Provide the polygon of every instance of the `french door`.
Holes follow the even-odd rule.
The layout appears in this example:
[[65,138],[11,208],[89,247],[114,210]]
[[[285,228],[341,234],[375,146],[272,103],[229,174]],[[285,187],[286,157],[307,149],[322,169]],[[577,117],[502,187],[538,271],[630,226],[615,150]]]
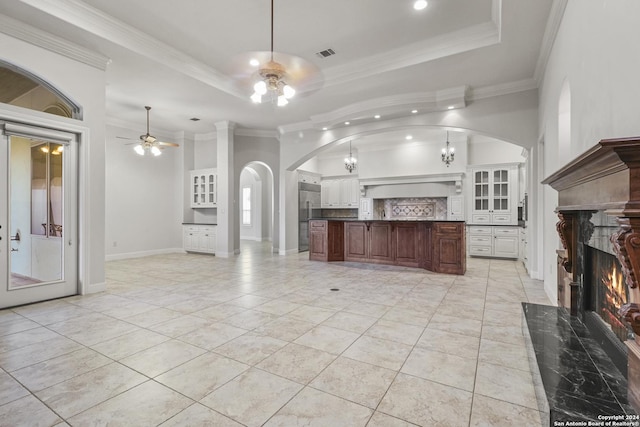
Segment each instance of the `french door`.
[[0,122],[0,308],[13,306],[76,294],[78,289],[77,194],[77,140],[75,134],[13,123]]

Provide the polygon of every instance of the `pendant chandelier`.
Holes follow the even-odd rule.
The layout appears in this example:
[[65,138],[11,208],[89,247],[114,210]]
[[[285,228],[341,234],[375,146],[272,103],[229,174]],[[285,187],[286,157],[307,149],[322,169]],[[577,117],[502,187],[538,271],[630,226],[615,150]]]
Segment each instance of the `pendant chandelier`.
[[454,152],[454,148],[450,147],[450,143],[448,139],[448,132],[447,130],[446,143],[446,147],[442,149],[442,153],[441,156],[442,160],[446,165],[448,168],[450,165],[454,160],[455,153]]
[[351,142],[350,140],[349,151],[349,156],[344,159],[345,164],[345,168],[351,173],[357,168],[357,159],[352,155]]
[[286,82],[287,74],[284,66],[273,60],[274,44],[274,0],[271,0],[271,50],[270,61],[265,64],[257,71],[261,79],[253,85],[254,92],[250,98],[255,103],[261,103],[266,98],[277,103],[278,106],[284,106],[288,104],[288,99],[292,98],[295,94],[295,90]]

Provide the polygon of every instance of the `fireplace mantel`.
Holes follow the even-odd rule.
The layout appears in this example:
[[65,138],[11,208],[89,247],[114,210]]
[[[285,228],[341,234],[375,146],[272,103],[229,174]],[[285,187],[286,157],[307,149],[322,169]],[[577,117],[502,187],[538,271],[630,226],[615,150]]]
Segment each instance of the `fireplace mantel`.
[[592,148],[581,155],[541,182],[547,184],[559,192],[559,202],[558,211],[591,210],[607,210],[609,214],[620,216],[640,216],[640,137],[609,139],[602,140]]
[[[640,137],[603,140],[541,182],[547,184],[558,191],[558,206],[556,210],[560,219],[557,228],[564,250],[565,258],[559,261],[559,277],[564,276],[569,284],[563,291],[569,290],[577,307],[583,306],[582,295],[584,264],[584,246],[589,240],[593,229],[590,220],[594,211],[601,211],[617,219],[618,228],[611,236],[612,248],[622,268],[626,283],[629,288],[629,301],[620,308],[619,313],[633,329],[636,339],[625,341],[628,348],[628,392],[630,404],[640,413],[640,289],[638,285],[640,281]],[[576,311],[572,302],[571,313]]]

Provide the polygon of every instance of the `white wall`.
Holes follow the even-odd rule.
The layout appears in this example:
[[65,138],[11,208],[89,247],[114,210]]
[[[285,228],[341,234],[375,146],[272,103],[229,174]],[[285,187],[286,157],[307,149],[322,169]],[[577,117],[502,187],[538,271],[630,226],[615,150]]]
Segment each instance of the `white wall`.
[[107,130],[106,173],[106,213],[107,259],[112,259],[166,252],[179,251],[182,247],[182,235],[181,226],[183,211],[182,198],[183,176],[180,152],[181,148],[165,148],[160,156],[138,156],[127,142],[115,136],[127,135],[128,130],[109,126]]
[[468,148],[468,157],[469,165],[479,165],[505,163],[515,163],[524,162],[526,158],[522,155],[523,147],[494,139],[490,140],[486,138],[479,138],[472,136]]
[[[555,171],[574,157],[596,144],[600,139],[640,135],[640,121],[638,117],[638,100],[640,96],[640,85],[638,81],[640,33],[637,28],[637,18],[640,14],[640,3],[636,0],[590,0],[568,2],[557,36],[546,67],[540,93],[539,135],[544,141],[545,175]],[[539,189],[544,200],[544,234],[543,265],[546,290],[552,301],[556,301],[555,270],[555,250],[559,244],[554,225],[558,221],[553,212],[557,204],[557,193],[548,187]],[[558,107],[564,81],[569,83],[571,97],[570,108],[571,120],[569,157],[563,156],[558,141],[559,128],[558,123],[559,112]]]
[[79,196],[80,200],[79,230],[80,260],[79,270],[80,292],[91,292],[105,289],[105,272],[104,268],[105,250],[105,93],[106,82],[104,70],[87,65],[20,40],[0,32],[0,60],[4,61],[29,71],[48,82],[81,106],[83,110],[83,120],[73,120],[10,106],[0,105],[0,118],[18,119],[25,123],[72,131],[81,135],[81,140],[79,144],[80,164]]

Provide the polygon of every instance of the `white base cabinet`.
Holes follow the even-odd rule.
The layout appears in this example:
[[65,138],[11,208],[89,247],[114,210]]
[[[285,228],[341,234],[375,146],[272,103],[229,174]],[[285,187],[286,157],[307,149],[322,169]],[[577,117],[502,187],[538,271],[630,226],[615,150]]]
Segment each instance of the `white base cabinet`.
[[183,225],[183,247],[186,252],[197,252],[214,254],[216,250],[216,225],[203,225],[191,224],[189,225]]
[[469,247],[467,252],[472,256],[481,256],[518,259],[519,255],[520,238],[519,227],[493,226],[468,226],[467,233],[467,238]]

